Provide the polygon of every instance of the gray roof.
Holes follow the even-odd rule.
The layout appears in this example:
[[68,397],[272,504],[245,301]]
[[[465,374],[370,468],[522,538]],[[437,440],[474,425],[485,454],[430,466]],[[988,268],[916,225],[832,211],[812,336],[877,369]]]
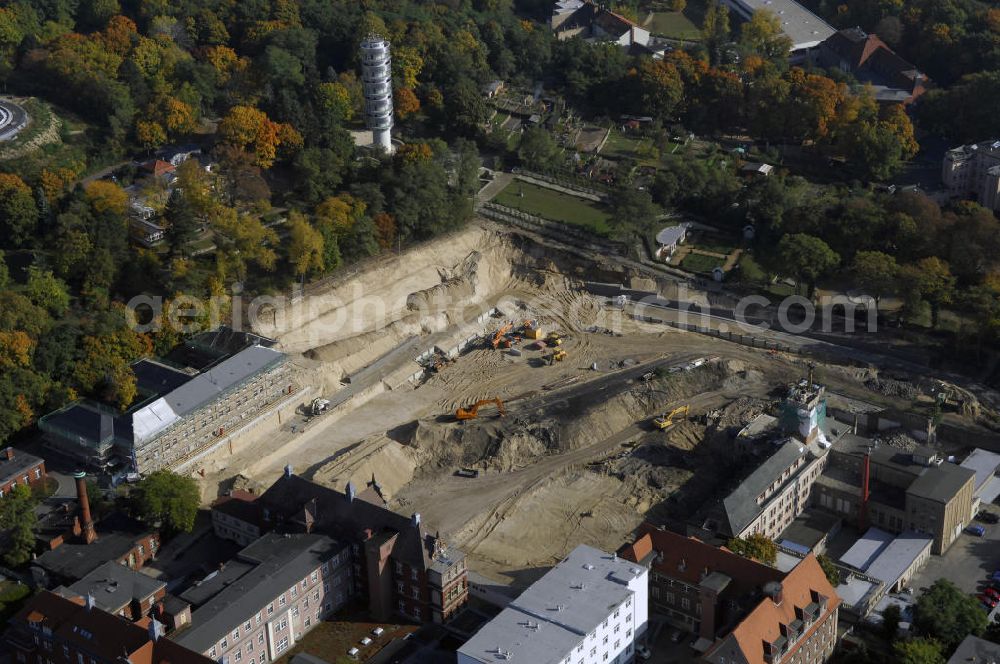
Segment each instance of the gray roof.
[[108,561],[118,561],[128,554],[142,538],[154,531],[141,523],[120,513],[114,513],[97,523],[98,538],[90,544],[75,541],[67,542],[38,556],[33,564],[56,576],[60,580],[74,582],[83,578]]
[[893,540],[870,564],[866,571],[867,575],[884,582],[889,586],[894,585],[915,560],[931,547],[933,537],[911,531],[905,531]]
[[937,466],[930,467],[913,482],[907,490],[907,494],[942,503],[948,503],[968,483],[975,477],[975,471],[950,463],[943,463]]
[[[41,458],[13,448],[4,448],[0,450],[0,485],[5,484],[10,481],[16,480],[24,473],[43,461]],[[10,450],[13,454],[13,459],[7,459],[5,450]]]
[[1000,645],[975,636],[969,635],[963,640],[946,664],[964,664],[969,663],[994,664],[1000,662]]
[[235,559],[220,566],[219,570],[214,571],[198,581],[178,595],[179,598],[196,608],[207,602],[247,573],[254,569],[257,565]]
[[74,595],[84,597],[89,594],[95,599],[97,607],[112,613],[117,613],[134,599],[141,601],[165,588],[165,583],[110,560],[70,586],[68,590]]
[[894,539],[893,535],[876,527],[871,527],[839,558],[840,562],[864,573],[873,562],[890,544]]
[[983,486],[992,478],[1000,465],[1000,454],[978,448],[976,448],[960,463],[961,467],[970,469],[975,472],[975,488],[977,492],[980,492]]
[[283,592],[339,553],[346,546],[326,536],[309,534],[283,535],[273,533],[264,536],[242,550],[239,556],[244,562],[257,565],[251,570],[242,575],[206,603],[192,613],[192,626],[177,635],[175,640],[181,645],[200,653],[205,652],[236,626],[248,620]]
[[569,652],[601,624],[613,610],[634,594],[628,584],[646,574],[646,570],[639,565],[585,545],[579,545],[567,557],[521,594],[459,649],[459,653],[479,662],[492,663],[498,660],[497,648],[512,653],[508,661],[535,664],[560,664]]
[[242,384],[255,375],[285,361],[285,354],[263,346],[253,345],[224,360],[212,368],[197,376],[153,402],[135,411],[132,415],[133,435],[136,442],[143,442],[149,440],[182,418],[218,398],[230,390]]
[[836,32],[833,27],[804,7],[793,0],[726,0],[727,4],[735,8],[746,17],[758,10],[767,10],[773,13],[780,21],[783,32],[793,41],[793,50],[798,50],[814,46],[827,39]]
[[739,535],[764,509],[757,501],[758,496],[764,492],[800,456],[809,453],[806,446],[796,441],[786,441],[779,446],[777,451],[761,464],[730,494],[722,501],[731,535]]
[[672,246],[684,239],[691,225],[685,223],[675,225],[663,228],[656,236],[657,243],[663,246]]

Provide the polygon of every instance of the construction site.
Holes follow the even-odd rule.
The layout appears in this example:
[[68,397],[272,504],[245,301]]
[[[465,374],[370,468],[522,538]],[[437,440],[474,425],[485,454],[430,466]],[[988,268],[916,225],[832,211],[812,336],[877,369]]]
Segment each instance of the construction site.
[[[472,571],[498,581],[524,585],[581,543],[615,551],[641,522],[680,523],[741,474],[732,450],[734,434],[763,413],[773,412],[785,389],[813,369],[825,388],[829,407],[844,412],[911,411],[943,384],[896,370],[889,379],[871,362],[811,354],[815,340],[795,348],[793,340],[781,338],[755,346],[648,321],[612,298],[594,294],[587,282],[614,283],[675,298],[679,284],[668,276],[648,273],[596,252],[580,251],[483,223],[375,263],[261,311],[253,331],[278,340],[278,348],[290,356],[304,396],[296,411],[206,458],[190,470],[201,483],[206,504],[227,489],[267,487],[289,463],[299,475],[342,490],[349,480],[359,487],[375,479],[394,510],[419,514],[451,543],[466,551]],[[948,425],[988,437],[992,395],[952,387],[962,405],[943,415]]]

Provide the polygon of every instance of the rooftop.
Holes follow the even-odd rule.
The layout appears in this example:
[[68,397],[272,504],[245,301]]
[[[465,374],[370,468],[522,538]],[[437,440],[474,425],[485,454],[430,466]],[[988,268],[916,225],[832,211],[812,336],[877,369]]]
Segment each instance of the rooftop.
[[944,463],[928,468],[907,488],[907,494],[937,502],[946,503],[953,499],[955,495],[959,493],[966,484],[972,483],[975,477],[975,471],[950,463]]
[[905,531],[895,538],[870,564],[866,571],[867,575],[880,580],[890,586],[894,585],[907,570],[913,565],[914,561],[930,548],[933,542],[933,537],[911,531]]
[[800,457],[811,453],[805,444],[795,441],[786,441],[777,445],[777,450],[762,463],[731,493],[722,501],[731,534],[738,535],[764,510],[758,501],[758,497],[768,489]]
[[960,463],[961,467],[973,470],[975,474],[975,489],[977,493],[981,491],[985,484],[994,477],[997,470],[1000,466],[1000,454],[977,448],[976,448]]
[[29,599],[11,622],[25,630],[31,623],[52,631],[57,641],[85,652],[90,652],[105,661],[117,661],[124,656],[132,664],[213,664],[211,660],[198,653],[190,651],[165,638],[150,639],[148,624],[133,623],[98,608],[88,609],[82,599],[68,599],[49,591],[43,591]]
[[66,589],[75,596],[90,596],[94,598],[97,607],[112,613],[117,613],[134,599],[140,601],[147,598],[165,588],[165,583],[112,561],[108,561]]
[[840,558],[840,562],[864,573],[877,557],[887,548],[894,538],[892,534],[875,527],[871,527]]
[[4,486],[8,483],[19,479],[22,474],[44,461],[41,458],[16,449],[12,447],[8,447],[0,451],[0,486]]
[[123,514],[116,513],[100,521],[96,526],[98,537],[93,543],[67,542],[39,556],[31,563],[62,579],[73,580],[82,579],[106,562],[117,561],[129,553],[142,537],[152,531],[139,522],[129,518]]
[[749,15],[758,10],[767,10],[773,13],[780,21],[783,32],[790,38],[793,44],[793,51],[812,47],[829,38],[836,31],[830,25],[798,3],[793,0],[728,0],[729,4],[738,7],[744,15]]
[[[253,568],[227,584],[212,584],[220,591],[192,613],[192,626],[176,635],[177,643],[197,652],[206,652],[235,625],[250,618],[278,596],[336,555],[346,546],[326,536],[309,534],[288,535],[270,534],[262,537],[238,553],[241,561]],[[187,593],[181,595],[182,599],[188,599]]]
[[1000,663],[1000,645],[975,636],[969,635],[963,640],[946,664],[995,664]]
[[663,228],[656,236],[657,243],[664,246],[672,246],[683,240],[689,229],[690,225],[686,223],[683,223]]
[[505,652],[508,660],[536,664],[555,664],[563,662],[567,653],[605,620],[613,609],[634,595],[628,585],[645,574],[645,570],[635,563],[581,544],[562,561],[531,586],[460,648],[459,652],[480,662],[494,662]]

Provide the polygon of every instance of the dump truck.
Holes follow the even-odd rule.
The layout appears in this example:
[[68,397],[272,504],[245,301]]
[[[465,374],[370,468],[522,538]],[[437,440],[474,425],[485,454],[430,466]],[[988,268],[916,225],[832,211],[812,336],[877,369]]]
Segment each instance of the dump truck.
[[653,419],[653,425],[660,430],[665,430],[670,428],[676,423],[675,418],[686,417],[689,412],[689,405],[684,405],[674,409],[667,414],[657,417]]
[[468,408],[459,408],[455,414],[456,419],[461,421],[473,419],[479,417],[479,410],[484,406],[492,404],[496,405],[499,417],[505,416],[506,412],[504,405],[501,399],[497,398],[492,399],[486,399],[478,401]]

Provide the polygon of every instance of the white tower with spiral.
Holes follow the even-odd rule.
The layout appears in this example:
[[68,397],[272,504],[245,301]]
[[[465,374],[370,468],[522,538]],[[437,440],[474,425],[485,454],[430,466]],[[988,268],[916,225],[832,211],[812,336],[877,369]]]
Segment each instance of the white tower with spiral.
[[390,45],[387,40],[376,34],[371,34],[360,43],[363,91],[365,100],[365,114],[367,127],[373,131],[373,145],[387,153],[392,153],[391,131],[393,126],[393,110]]

